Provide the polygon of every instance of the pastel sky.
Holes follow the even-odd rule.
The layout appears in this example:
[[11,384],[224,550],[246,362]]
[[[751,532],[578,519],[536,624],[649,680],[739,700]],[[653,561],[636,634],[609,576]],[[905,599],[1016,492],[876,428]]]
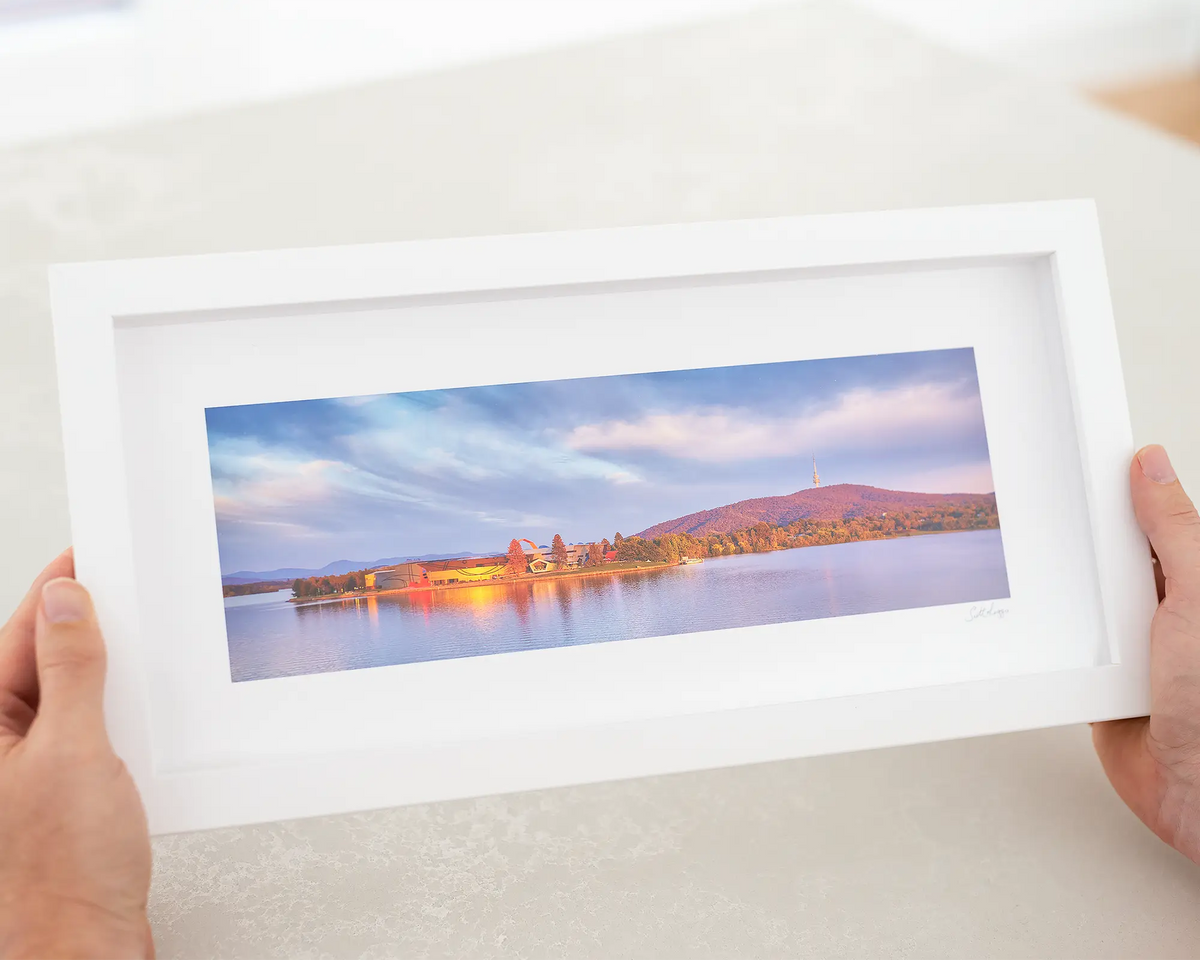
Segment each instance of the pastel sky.
[[558,532],[570,543],[634,533],[667,519],[752,497],[788,494],[810,486],[814,452],[823,484],[853,483],[920,492],[990,492],[993,487],[973,350],[963,349],[832,359],[217,408],[206,410],[222,572],[322,566],[334,560],[502,551],[515,536],[546,544]]

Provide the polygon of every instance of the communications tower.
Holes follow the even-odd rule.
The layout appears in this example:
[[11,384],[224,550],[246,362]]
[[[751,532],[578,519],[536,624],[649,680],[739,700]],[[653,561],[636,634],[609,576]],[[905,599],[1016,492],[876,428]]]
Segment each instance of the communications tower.
[[813,487],[819,487],[821,485],[814,453],[813,458]]

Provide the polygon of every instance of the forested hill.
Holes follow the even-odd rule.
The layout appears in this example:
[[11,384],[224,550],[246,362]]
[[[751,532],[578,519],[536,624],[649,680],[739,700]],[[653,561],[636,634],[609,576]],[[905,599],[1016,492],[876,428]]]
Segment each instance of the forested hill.
[[939,509],[995,507],[995,494],[939,494],[896,491],[855,484],[839,484],[803,490],[789,495],[751,499],[691,514],[655,525],[637,535],[648,540],[668,534],[686,534],[701,536],[717,533],[731,533],[752,527],[755,523],[785,524],[800,519],[833,520],[925,509]]

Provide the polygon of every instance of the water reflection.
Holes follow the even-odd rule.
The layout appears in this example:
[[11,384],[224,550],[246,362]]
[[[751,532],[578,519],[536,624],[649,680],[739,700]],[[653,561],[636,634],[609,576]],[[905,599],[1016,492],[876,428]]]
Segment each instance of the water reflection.
[[509,651],[673,634],[1007,597],[1008,589],[1000,531],[990,530],[849,544],[712,559],[702,564],[577,578],[553,578],[300,605],[286,603],[287,593],[270,595],[254,603],[226,603],[226,619],[233,679],[243,680],[480,655]]

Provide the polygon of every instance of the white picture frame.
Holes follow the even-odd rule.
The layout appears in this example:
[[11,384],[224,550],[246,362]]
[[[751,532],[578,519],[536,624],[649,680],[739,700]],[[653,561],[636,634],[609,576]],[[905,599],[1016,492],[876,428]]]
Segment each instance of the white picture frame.
[[[681,225],[61,265],[49,270],[77,577],[92,591],[110,651],[106,706],[111,739],[141,789],[154,834],[658,774],[1139,715],[1148,712],[1148,625],[1157,601],[1148,550],[1132,516],[1127,477],[1133,445],[1095,209],[1090,200]],[[220,677],[210,476],[195,447],[204,390],[232,404],[503,381],[504,342],[455,345],[464,359],[452,377],[438,363],[451,341],[405,337],[405,310],[454,309],[460,317],[497,309],[519,320],[522,304],[613,304],[613,334],[571,352],[572,330],[525,347],[571,376],[656,369],[653,329],[685,323],[696,353],[678,366],[755,362],[753,349],[722,336],[719,317],[761,315],[767,330],[792,329],[771,314],[788,295],[838,314],[858,291],[864,304],[894,304],[885,317],[860,306],[863,329],[848,341],[844,323],[793,313],[820,357],[857,342],[857,353],[885,352],[904,344],[965,346],[976,336],[1018,352],[980,372],[997,475],[1013,602],[981,611],[937,608],[739,630],[736,661],[718,634],[703,634],[679,671],[677,637],[473,658],[442,668],[415,664],[238,685]],[[366,348],[356,355],[336,345],[271,361],[274,331],[335,314]],[[418,691],[451,683],[488,707],[440,713]],[[1007,284],[1025,284],[1022,326],[985,308]],[[929,299],[978,305],[937,332],[924,331]],[[644,341],[648,360],[623,366],[617,346]],[[859,644],[859,668],[835,664],[841,644]],[[1020,354],[1043,357],[1050,373],[1033,379]],[[662,291],[680,291],[712,310],[685,308]],[[826,649],[831,667],[801,667]],[[377,360],[390,336],[402,352]]]

